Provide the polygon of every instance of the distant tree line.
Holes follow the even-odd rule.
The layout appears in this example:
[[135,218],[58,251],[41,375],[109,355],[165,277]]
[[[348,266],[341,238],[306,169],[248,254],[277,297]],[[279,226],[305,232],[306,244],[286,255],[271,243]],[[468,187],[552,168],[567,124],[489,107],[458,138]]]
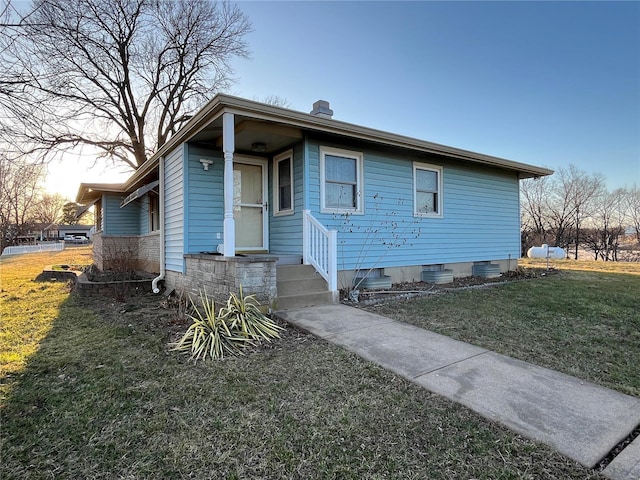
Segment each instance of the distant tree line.
[[[521,205],[521,230],[522,252],[524,256],[530,247],[545,244],[561,247],[567,252],[570,258],[578,259],[579,251],[584,250],[590,252],[595,260],[616,261],[623,259],[620,254],[625,241],[630,245],[640,243],[640,189],[635,185],[630,188],[619,188],[612,191],[607,189],[604,177],[599,174],[591,175],[571,165],[568,169],[558,169],[553,176],[522,180],[520,185]],[[624,260],[639,259],[626,255]]]
[[22,160],[10,159],[0,153],[0,252],[6,247],[18,243],[20,239],[36,231],[53,224],[76,224],[81,221],[76,216],[78,205],[65,199],[61,195],[46,193],[41,186],[45,173],[45,167],[40,164],[35,164]]

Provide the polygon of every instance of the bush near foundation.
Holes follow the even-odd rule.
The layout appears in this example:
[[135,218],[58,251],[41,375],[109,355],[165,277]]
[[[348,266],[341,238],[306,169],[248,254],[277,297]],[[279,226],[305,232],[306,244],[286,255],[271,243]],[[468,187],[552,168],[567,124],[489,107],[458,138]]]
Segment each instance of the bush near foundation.
[[198,302],[191,299],[193,313],[187,315],[193,322],[182,337],[173,346],[172,350],[190,353],[190,359],[195,361],[208,358],[221,359],[226,355],[241,355],[247,346],[254,345],[262,341],[269,341],[280,336],[279,332],[283,329],[260,311],[258,303],[253,295],[244,296],[241,287],[239,294],[232,293],[225,306],[217,310],[214,301],[208,297],[206,293],[200,293]]

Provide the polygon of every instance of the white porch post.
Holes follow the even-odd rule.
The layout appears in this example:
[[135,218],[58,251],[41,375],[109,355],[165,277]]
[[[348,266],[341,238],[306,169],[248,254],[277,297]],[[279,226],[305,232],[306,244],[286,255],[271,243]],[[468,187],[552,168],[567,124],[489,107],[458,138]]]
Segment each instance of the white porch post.
[[224,195],[224,221],[223,225],[224,235],[224,242],[223,255],[231,257],[235,255],[235,224],[233,214],[233,155],[235,148],[234,114],[230,113],[223,113],[223,142],[224,164],[224,183],[223,187]]

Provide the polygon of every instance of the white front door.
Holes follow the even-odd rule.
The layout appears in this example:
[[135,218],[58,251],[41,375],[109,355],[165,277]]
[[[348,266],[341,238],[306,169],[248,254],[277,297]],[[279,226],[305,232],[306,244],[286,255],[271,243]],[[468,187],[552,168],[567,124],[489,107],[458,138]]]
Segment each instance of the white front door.
[[268,233],[267,196],[267,161],[262,159],[248,159],[235,157],[233,171],[233,208],[235,224],[235,231],[236,251],[245,251],[264,252],[268,251]]

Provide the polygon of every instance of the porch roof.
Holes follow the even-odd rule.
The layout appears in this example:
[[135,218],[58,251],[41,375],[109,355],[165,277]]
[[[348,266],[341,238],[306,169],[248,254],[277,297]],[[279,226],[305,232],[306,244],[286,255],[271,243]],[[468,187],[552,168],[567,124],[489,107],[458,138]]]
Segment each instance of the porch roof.
[[78,204],[85,205],[90,203],[93,204],[100,198],[103,193],[124,193],[126,190],[124,184],[87,183],[81,183],[76,197],[76,201]]

